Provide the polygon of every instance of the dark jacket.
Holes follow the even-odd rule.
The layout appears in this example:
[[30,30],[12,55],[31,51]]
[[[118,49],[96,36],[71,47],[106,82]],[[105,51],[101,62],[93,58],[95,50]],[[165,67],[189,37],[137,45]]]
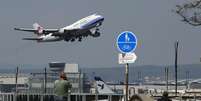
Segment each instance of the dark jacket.
[[173,101],[167,97],[161,97],[161,98],[156,101]]

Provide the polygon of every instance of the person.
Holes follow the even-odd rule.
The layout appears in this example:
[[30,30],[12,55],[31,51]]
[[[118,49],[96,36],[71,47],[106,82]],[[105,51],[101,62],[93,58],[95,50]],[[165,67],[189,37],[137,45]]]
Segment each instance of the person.
[[138,95],[133,95],[130,99],[129,101],[142,101],[141,97]]
[[54,86],[54,91],[56,95],[55,98],[56,101],[67,101],[67,97],[70,93],[70,91],[72,87],[72,86],[69,81],[68,81],[66,76],[64,72],[61,72],[60,77],[60,79],[55,81]]
[[163,96],[159,99],[156,101],[171,101],[173,100],[169,99],[168,94],[168,92],[163,92]]

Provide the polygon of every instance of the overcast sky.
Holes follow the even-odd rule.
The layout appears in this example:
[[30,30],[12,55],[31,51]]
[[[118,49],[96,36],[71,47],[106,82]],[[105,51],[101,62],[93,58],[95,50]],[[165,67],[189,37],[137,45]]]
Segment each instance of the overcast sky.
[[[200,44],[201,42],[201,31],[200,27],[194,27],[179,21],[182,19],[172,11],[177,4],[183,2],[183,0],[106,0],[2,0],[0,3],[0,28],[1,32],[0,43],[1,48],[0,57],[0,65],[17,65],[21,64],[41,65],[45,65],[49,62],[56,61],[61,61],[69,63],[77,63],[82,67],[110,67],[123,66],[118,64],[118,51],[115,44],[116,43],[116,39],[119,33],[126,30],[134,32],[138,38],[138,46],[135,52],[136,52],[138,58],[136,62],[133,66],[138,65],[169,65],[174,64],[174,42],[179,39],[180,45],[179,64],[200,64],[201,48]],[[99,38],[86,37],[81,43],[77,42],[72,43],[63,41],[52,43],[40,43],[21,40],[24,37],[35,37],[33,33],[16,31],[13,30],[14,27],[28,27],[32,28],[33,23],[37,22],[46,28],[58,28],[66,26],[80,19],[94,13],[102,14],[106,18],[100,30],[102,33]]]

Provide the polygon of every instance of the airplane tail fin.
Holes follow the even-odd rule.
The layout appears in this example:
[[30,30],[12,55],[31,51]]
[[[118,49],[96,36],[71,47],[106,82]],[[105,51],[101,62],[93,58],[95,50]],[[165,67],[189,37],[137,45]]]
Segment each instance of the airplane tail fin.
[[39,23],[35,23],[34,22],[33,27],[36,31],[37,29],[36,33],[37,35],[41,35],[43,32],[43,27],[38,24]]
[[98,93],[101,94],[114,94],[114,92],[110,89],[112,88],[108,88],[110,87],[106,84],[105,83],[100,77],[94,77],[95,81],[96,81],[96,85]]

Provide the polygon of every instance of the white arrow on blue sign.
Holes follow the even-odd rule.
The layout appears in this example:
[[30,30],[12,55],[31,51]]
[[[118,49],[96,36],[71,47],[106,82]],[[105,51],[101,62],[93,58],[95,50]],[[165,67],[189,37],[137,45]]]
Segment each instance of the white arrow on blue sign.
[[125,31],[120,34],[119,35],[117,39],[117,46],[120,52],[123,53],[128,53],[132,52],[136,49],[137,43],[137,38],[134,33],[133,33],[129,31]]

